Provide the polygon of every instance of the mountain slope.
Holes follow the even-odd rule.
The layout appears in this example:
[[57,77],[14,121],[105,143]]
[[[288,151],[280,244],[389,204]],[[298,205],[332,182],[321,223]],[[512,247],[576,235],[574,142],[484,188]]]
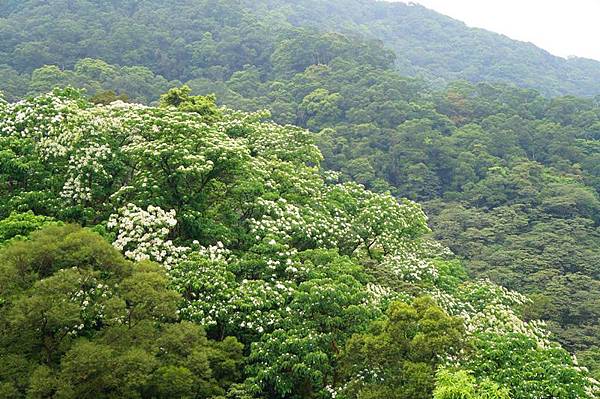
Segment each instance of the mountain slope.
[[[600,62],[584,59],[562,59],[534,46],[483,30],[470,28],[463,23],[418,5],[367,0],[300,1],[278,0],[245,1],[181,0],[166,3],[158,0],[139,2],[115,0],[101,2],[56,0],[50,1],[31,1],[9,1],[0,6],[0,65],[5,64],[19,73],[28,72],[45,64],[56,64],[64,68],[73,66],[77,60],[85,57],[100,58],[118,65],[142,65],[169,79],[187,80],[193,77],[195,69],[215,65],[205,65],[206,57],[212,57],[208,44],[212,43],[221,51],[237,47],[237,56],[219,60],[226,69],[218,73],[231,73],[247,64],[268,63],[266,56],[274,45],[270,37],[289,26],[314,28],[319,31],[341,31],[378,39],[396,53],[398,70],[404,75],[421,76],[440,84],[459,79],[475,82],[505,82],[536,89],[547,95],[569,94],[591,96],[600,95]],[[224,49],[218,45],[227,43]]]
[[[375,21],[401,20],[392,11],[419,26],[442,35],[440,25],[407,17],[413,13],[432,13],[421,7],[352,1],[245,2],[223,0],[121,1],[65,1],[33,1],[5,3],[11,17],[0,22],[5,62],[14,63],[22,73],[9,66],[0,68],[0,84],[10,84],[7,99],[17,99],[25,93],[48,92],[55,84],[85,87],[97,103],[108,103],[117,96],[101,92],[111,89],[138,102],[154,102],[165,89],[185,81],[196,94],[215,93],[220,104],[248,111],[269,108],[276,123],[299,125],[316,132],[326,168],[341,172],[344,179],[356,181],[369,189],[419,201],[426,205],[436,237],[461,257],[470,273],[532,296],[535,304],[526,309],[528,318],[544,319],[566,349],[588,358],[585,363],[600,377],[600,305],[600,228],[600,167],[600,107],[596,100],[571,97],[547,99],[535,91],[503,85],[452,83],[442,90],[433,90],[424,80],[403,77],[394,68],[394,55],[379,41],[369,38],[368,29],[392,29],[393,24]],[[457,42],[469,39],[468,29],[447,36]],[[438,15],[447,30],[461,25]],[[413,54],[407,44],[407,54],[396,57],[399,64]],[[440,60],[444,57],[444,36],[440,36]],[[102,57],[116,66],[100,60],[80,59],[87,56]],[[19,48],[14,59],[6,53],[13,47]],[[343,33],[330,31],[345,25]],[[11,170],[11,162],[0,165]],[[60,65],[40,67],[47,62]]]
[[367,0],[337,0],[324,2],[317,0],[290,1],[286,0],[246,1],[246,5],[255,9],[258,14],[271,14],[277,19],[284,18],[292,25],[334,30],[356,30],[380,39],[389,48],[395,51],[398,57],[398,67],[402,74],[412,76],[420,75],[432,80],[439,78],[448,81],[464,79],[473,82],[498,82],[513,83],[523,87],[535,88],[548,95],[558,95],[569,94],[591,96],[600,94],[600,62],[581,58],[566,59],[552,55],[530,43],[513,40],[505,36],[481,29],[467,27],[463,22],[450,18],[420,5]]

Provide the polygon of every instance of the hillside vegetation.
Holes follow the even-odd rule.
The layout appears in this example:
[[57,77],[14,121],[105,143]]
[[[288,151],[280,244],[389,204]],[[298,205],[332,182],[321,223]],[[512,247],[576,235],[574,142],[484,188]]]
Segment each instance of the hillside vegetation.
[[0,103],[2,156],[0,278],[0,393],[5,397],[96,398],[100,397],[289,398],[339,397],[440,398],[471,398],[592,397],[598,386],[549,335],[542,322],[519,319],[529,299],[485,280],[468,280],[459,262],[427,235],[426,217],[417,203],[371,192],[354,183],[336,182],[337,175],[320,169],[321,155],[307,130],[261,121],[268,115],[217,108],[210,98],[189,96],[188,91],[176,89],[163,96],[160,109],[117,102],[107,106],[94,106],[74,91],[59,91],[14,104]]
[[246,65],[258,65],[263,73],[269,73],[270,54],[295,27],[322,33],[333,32],[379,40],[397,55],[396,65],[403,76],[422,76],[438,85],[457,80],[476,82],[503,82],[536,89],[547,95],[565,95],[597,96],[600,92],[600,62],[580,58],[566,59],[554,56],[531,44],[515,41],[503,36],[479,29],[468,28],[465,24],[420,6],[369,0],[267,0],[253,1],[213,0],[137,1],[127,0],[93,1],[54,0],[50,1],[29,0],[17,1],[8,0],[0,4],[0,65],[5,64],[1,73],[14,79],[18,74],[26,81],[33,70],[46,65],[56,65],[63,69],[70,69],[82,58],[98,58],[123,67],[142,66],[148,69],[128,72],[145,76],[127,85],[126,79],[120,83],[130,88],[149,83],[152,78],[150,71],[168,80],[185,81],[209,74],[211,79],[226,79]]

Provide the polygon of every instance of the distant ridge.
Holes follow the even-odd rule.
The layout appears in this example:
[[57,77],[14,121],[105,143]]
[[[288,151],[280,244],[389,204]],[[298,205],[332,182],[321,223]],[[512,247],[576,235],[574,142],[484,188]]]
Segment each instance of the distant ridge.
[[[257,23],[274,30],[287,27],[311,27],[320,31],[352,32],[380,40],[397,54],[397,67],[403,75],[422,77],[439,86],[456,79],[474,82],[502,82],[535,89],[548,96],[566,95],[593,96],[600,94],[600,62],[588,59],[557,57],[536,46],[481,29],[468,27],[463,23],[414,3],[356,0],[174,0],[167,3],[160,0],[133,1],[123,0],[94,1],[40,0],[6,0],[0,4],[0,69],[8,70],[4,76],[27,73],[46,64],[55,64],[62,68],[71,68],[81,58],[97,58],[122,66],[141,65],[166,78],[184,81],[191,75],[182,70],[191,64],[169,63],[169,59],[182,57],[194,62],[194,48],[204,32],[217,32],[240,28],[240,24]],[[233,10],[240,16],[250,11],[255,17],[254,21],[235,19],[224,20],[224,9]],[[196,16],[199,22],[192,26],[178,26],[182,12]],[[202,25],[208,15],[213,23],[209,26]],[[141,50],[139,46],[155,49],[154,53]],[[183,32],[196,32],[198,38]],[[252,59],[242,63],[256,64]],[[152,35],[144,34],[149,29]],[[244,64],[234,66],[241,69]]]
[[512,83],[522,87],[534,88],[549,96],[570,94],[584,96],[595,96],[600,94],[600,62],[590,59],[575,57],[564,58],[553,55],[531,43],[514,40],[504,35],[477,28],[470,28],[464,23],[412,2],[392,2],[372,0],[338,0],[330,1],[302,0],[298,1],[282,0],[265,0],[261,1],[246,1],[246,5],[262,13],[287,14],[288,21],[295,25],[310,25],[321,28],[343,30],[349,26],[382,40],[386,46],[394,50],[398,57],[398,66],[402,74],[413,76],[420,75],[430,80],[441,79],[448,81],[463,79],[472,82],[497,82]]

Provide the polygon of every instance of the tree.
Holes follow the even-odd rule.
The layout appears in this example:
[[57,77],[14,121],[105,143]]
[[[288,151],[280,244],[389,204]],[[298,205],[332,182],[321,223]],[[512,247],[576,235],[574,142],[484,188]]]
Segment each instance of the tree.
[[3,393],[17,398],[54,396],[68,398],[151,397],[221,397],[232,384],[239,381],[243,347],[232,337],[220,342],[209,341],[200,325],[178,321],[177,307],[181,299],[178,293],[170,289],[164,269],[148,262],[134,264],[127,261],[107,242],[95,233],[72,225],[46,227],[32,234],[27,241],[11,241],[0,252],[1,265],[0,278],[4,300],[0,305],[0,338],[3,363],[0,379]]
[[185,85],[180,88],[175,88],[170,90],[160,98],[160,105],[163,107],[175,107],[184,112],[193,112],[204,116],[208,121],[218,117],[219,111],[216,106],[216,98],[214,95],[204,96],[190,96],[191,89]]
[[463,345],[463,333],[461,320],[449,316],[429,298],[419,298],[411,305],[399,302],[392,303],[387,312],[388,319],[376,322],[368,334],[354,335],[346,344],[342,361],[344,375],[349,384],[341,391],[350,398],[374,398],[378,397],[401,398],[427,398],[431,396],[435,386],[435,372],[443,358],[457,354]]
[[433,399],[509,399],[509,389],[505,387],[501,388],[496,384],[488,380],[485,380],[478,384],[473,376],[463,370],[453,371],[445,369],[441,369],[437,375],[436,387],[433,393]]
[[[541,347],[533,339],[517,333],[503,336],[496,336],[492,334],[482,335],[474,342],[474,362],[476,366],[472,368],[475,376],[479,378],[488,378],[500,385],[510,389],[510,397],[519,399],[531,397],[550,398],[556,397],[575,398],[590,395],[585,378],[578,374],[575,367],[564,367],[573,363],[570,355],[563,349],[555,346]],[[498,367],[504,371],[497,373]]]

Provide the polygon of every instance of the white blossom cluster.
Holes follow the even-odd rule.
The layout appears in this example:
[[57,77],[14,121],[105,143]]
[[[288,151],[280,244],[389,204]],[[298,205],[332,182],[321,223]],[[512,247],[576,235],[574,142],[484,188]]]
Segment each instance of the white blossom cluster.
[[526,322],[521,319],[516,312],[514,308],[531,302],[526,296],[497,285],[487,279],[463,284],[457,293],[448,293],[435,287],[428,290],[428,294],[432,296],[441,307],[447,311],[450,315],[459,316],[463,321],[467,335],[473,335],[491,333],[499,335],[514,333],[519,333],[536,340],[540,347],[550,346],[549,333],[544,322],[537,320]]
[[260,334],[266,331],[270,331],[280,325],[283,319],[291,310],[287,305],[295,291],[290,284],[260,280],[243,280],[238,282],[233,274],[228,270],[225,261],[213,260],[198,261],[197,255],[192,255],[189,261],[185,261],[173,268],[170,272],[175,288],[184,294],[185,301],[181,308],[180,313],[183,317],[207,326],[213,326],[218,324],[229,331],[241,330]]
[[230,309],[229,313],[231,317],[228,322],[233,327],[238,326],[244,329],[253,330],[259,333],[262,333],[267,330],[272,330],[281,324],[282,321],[290,310],[290,308],[286,306],[290,301],[294,292],[294,288],[281,282],[274,283],[260,280],[243,280],[234,292],[229,303]]
[[386,256],[383,260],[381,266],[405,281],[414,283],[425,282],[433,282],[438,278],[439,274],[436,268],[430,260],[422,257],[414,253],[406,252]]
[[268,111],[260,111],[253,113],[243,113],[230,110],[224,110],[229,117],[225,121],[220,121],[216,124],[222,131],[231,134],[240,130],[245,130],[244,137],[249,148],[259,156],[265,158],[276,158],[280,160],[316,164],[322,160],[322,154],[314,142],[312,134],[307,130],[291,125],[283,126],[263,121],[271,116]]
[[399,301],[407,303],[411,303],[415,298],[410,294],[406,292],[392,289],[384,285],[373,283],[366,283],[365,289],[367,293],[367,297],[365,303],[376,308],[382,309],[386,309],[389,304],[394,301]]
[[[302,231],[306,224],[300,212],[300,208],[293,204],[288,203],[285,198],[280,198],[276,201],[270,201],[259,198],[256,202],[262,209],[262,214],[259,219],[251,218],[249,221],[251,233],[255,235],[257,240],[260,240],[268,235],[276,237],[280,242],[288,242],[292,240],[292,236],[295,232]],[[310,236],[313,231],[310,230],[305,233]]]
[[[288,284],[294,281],[299,282],[304,280],[310,270],[295,258],[298,253],[297,249],[286,244],[281,243],[272,238],[268,240],[264,238],[261,243],[266,243],[266,246],[260,246],[256,248],[261,257],[261,277],[267,281],[276,283],[281,282]],[[248,270],[245,266],[240,266],[240,276],[251,277],[255,270]]]
[[373,368],[369,369],[364,369],[360,370],[347,382],[335,388],[330,385],[326,386],[325,389],[332,399],[334,399],[339,396],[347,397],[344,395],[346,394],[360,391],[361,386],[372,383],[385,383],[384,371],[378,368]]
[[166,239],[172,229],[177,223],[174,210],[166,211],[158,207],[150,205],[146,210],[140,208],[133,204],[129,204],[125,207],[121,208],[117,214],[111,215],[107,227],[117,231],[117,237],[113,244],[118,249],[128,258],[136,261],[145,260],[151,260],[162,264],[168,269],[181,260],[185,258],[190,251],[190,247],[177,246],[170,240]]
[[105,144],[92,143],[91,145],[81,149],[71,156],[69,160],[69,165],[67,173],[68,178],[63,186],[61,197],[72,201],[76,203],[81,203],[93,200],[93,185],[90,183],[98,179],[107,180],[112,177],[105,168],[104,165],[110,161],[112,157],[112,151],[109,145]]
[[310,132],[300,128],[291,126],[281,126],[269,123],[261,123],[261,129],[257,130],[257,134],[251,136],[250,147],[260,155],[267,157],[275,156],[282,160],[290,160],[317,163],[322,160],[322,156],[316,145],[314,145]]
[[210,245],[206,247],[200,246],[198,241],[194,239],[192,249],[199,255],[213,262],[225,262],[232,257],[231,251],[224,247],[223,243],[219,241],[214,245]]
[[31,139],[38,144],[38,150],[42,159],[65,156],[70,150],[78,135],[72,130],[71,118],[77,119],[80,113],[76,106],[70,102],[58,96],[48,94],[31,99],[24,100],[11,104],[5,104],[0,125],[0,136],[13,136]]
[[[363,187],[355,184],[337,184],[322,187],[318,196],[312,198],[313,202],[300,206],[282,198],[275,200],[258,199],[257,204],[262,211],[260,217],[250,219],[249,224],[257,239],[272,236],[282,242],[290,243],[307,241],[318,247],[361,249],[381,249],[386,252],[400,254],[416,250],[419,245],[409,236],[414,233],[419,234],[427,231],[425,225],[426,217],[418,205],[409,201],[401,203],[389,195],[377,194],[366,191]],[[350,199],[354,202],[349,206],[339,201]]]
[[549,339],[550,333],[546,328],[546,324],[543,321],[535,320],[528,322],[522,321],[510,306],[498,304],[487,305],[483,310],[469,316],[468,323],[465,323],[467,333],[471,334],[482,333],[492,333],[498,335],[504,335],[510,333],[518,333],[526,336],[535,339],[540,347],[546,347],[551,344]]
[[350,234],[349,230],[350,226],[339,217],[333,217],[314,208],[305,206],[301,207],[288,201],[284,198],[280,198],[276,201],[263,200],[259,198],[257,204],[263,212],[260,218],[253,218],[249,220],[251,232],[256,235],[256,239],[260,240],[266,237],[275,237],[278,242],[289,243],[308,241],[314,246],[331,248],[338,246],[338,238],[343,235],[343,228]]

